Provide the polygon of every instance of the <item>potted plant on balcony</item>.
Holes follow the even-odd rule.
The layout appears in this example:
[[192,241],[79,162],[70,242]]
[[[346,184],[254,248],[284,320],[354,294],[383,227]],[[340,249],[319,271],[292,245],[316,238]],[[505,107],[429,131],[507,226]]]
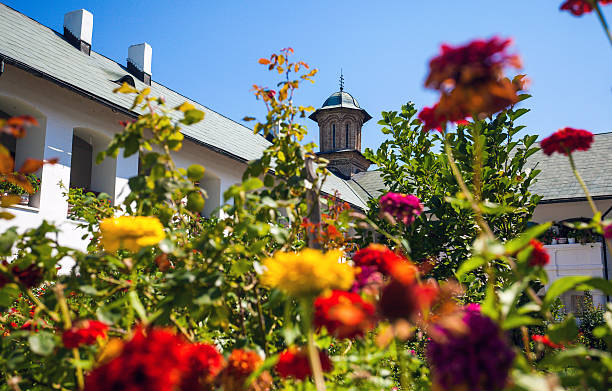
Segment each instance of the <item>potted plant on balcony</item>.
[[592,230],[588,229],[584,229],[580,230],[575,230],[576,236],[576,241],[581,244],[592,243],[597,242],[598,238],[593,234]]
[[33,189],[33,193],[28,193],[25,189],[5,179],[0,180],[0,193],[6,196],[11,195],[19,196],[20,198],[19,205],[28,205],[30,200],[30,196],[37,193],[40,189],[41,183],[40,179],[34,174],[29,174],[25,176],[28,181]]
[[579,234],[575,231],[577,230],[570,230],[569,232],[568,230],[567,236],[568,244],[574,244],[576,243],[576,239],[578,235]]
[[[556,244],[555,235],[552,229],[548,229],[543,235],[542,238],[542,242],[547,245],[554,244]],[[555,240],[555,243],[553,243],[553,240]]]

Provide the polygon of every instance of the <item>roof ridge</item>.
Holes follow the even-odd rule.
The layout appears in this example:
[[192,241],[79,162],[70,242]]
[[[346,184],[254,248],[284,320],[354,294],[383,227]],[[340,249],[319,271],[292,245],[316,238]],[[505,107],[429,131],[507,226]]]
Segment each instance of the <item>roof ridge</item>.
[[[199,105],[219,115],[252,132],[253,132],[253,129],[248,127],[241,123],[203,104],[194,99],[190,98],[163,84],[151,78],[151,81],[160,86],[169,90],[174,93]],[[42,23],[4,3],[0,3],[2,5],[14,12],[47,29],[54,33],[58,34],[59,36],[64,37],[63,33],[43,24]],[[123,68],[126,68],[126,66],[107,56],[95,50],[91,49],[91,53],[94,53],[107,60]]]

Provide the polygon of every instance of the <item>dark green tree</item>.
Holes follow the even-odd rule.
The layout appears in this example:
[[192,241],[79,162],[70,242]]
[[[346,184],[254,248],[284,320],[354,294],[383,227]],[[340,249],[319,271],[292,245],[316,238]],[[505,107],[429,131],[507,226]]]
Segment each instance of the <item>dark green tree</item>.
[[[390,137],[375,152],[367,148],[364,155],[378,166],[385,185],[388,191],[413,194],[420,198],[426,210],[418,220],[406,230],[400,225],[391,226],[379,217],[378,199],[370,199],[370,217],[396,235],[402,235],[411,246],[413,261],[422,262],[429,260],[433,265],[432,275],[439,279],[452,276],[460,264],[470,256],[470,244],[474,242],[479,232],[473,211],[460,206],[466,202],[461,196],[459,187],[442,146],[446,136],[458,167],[464,179],[485,213],[485,219],[497,237],[504,241],[515,237],[525,229],[540,198],[529,190],[540,170],[529,168],[527,159],[539,149],[534,144],[538,136],[515,137],[525,127],[515,125],[515,121],[530,110],[511,108],[498,114],[494,117],[459,126],[456,132],[446,135],[439,132],[423,131],[421,121],[414,116],[417,112],[412,102],[402,106],[401,111],[382,112],[382,133]],[[482,164],[474,164],[477,156],[481,156]],[[475,172],[473,166],[482,169]]]

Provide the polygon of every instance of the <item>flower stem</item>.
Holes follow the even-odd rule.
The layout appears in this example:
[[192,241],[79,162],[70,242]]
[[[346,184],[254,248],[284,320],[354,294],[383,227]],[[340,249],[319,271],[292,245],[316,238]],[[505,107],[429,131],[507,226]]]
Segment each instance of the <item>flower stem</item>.
[[585,194],[590,207],[595,216],[598,212],[597,208],[593,200],[587,187],[577,169],[572,155],[571,153],[568,153],[569,162],[573,172],[575,176],[582,188]]
[[480,207],[474,198],[472,194],[465,183],[461,174],[454,160],[451,148],[447,138],[445,138],[444,142],[446,154],[453,173],[456,179],[463,194],[467,200],[470,204],[475,214],[476,222],[480,228],[485,234],[491,238],[495,237],[494,236],[492,231],[482,216],[482,211]]
[[604,17],[600,7],[598,1],[594,1],[593,4],[597,14],[605,33],[611,45],[612,45],[612,34]]
[[[53,289],[59,305],[63,320],[64,326],[64,330],[68,330],[72,327],[72,323],[70,313],[64,293],[64,284],[57,283]],[[84,390],[84,377],[82,368],[80,362],[80,357],[78,348],[73,348],[72,351],[75,362],[75,369],[78,388],[79,391]]]
[[313,321],[313,303],[311,299],[302,298],[301,302],[303,321],[303,325],[307,333],[307,351],[309,362],[312,372],[315,385],[317,391],[325,391],[326,389],[321,363],[317,348],[315,344]]
[[400,384],[402,390],[409,390],[409,386],[407,378],[406,365],[404,356],[403,347],[398,346],[397,338],[394,338],[394,347],[395,351],[396,359],[398,363],[400,374]]
[[307,345],[309,361],[313,374],[315,385],[317,391],[325,391],[326,389],[322,368],[317,348],[314,341],[314,332],[312,326],[310,326],[308,332],[308,340]]

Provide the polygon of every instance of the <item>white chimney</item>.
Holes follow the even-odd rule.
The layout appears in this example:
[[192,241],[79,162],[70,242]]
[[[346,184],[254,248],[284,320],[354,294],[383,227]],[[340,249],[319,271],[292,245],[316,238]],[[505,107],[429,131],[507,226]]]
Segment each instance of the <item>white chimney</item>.
[[152,47],[147,43],[141,43],[143,44],[133,45],[128,48],[128,62],[127,66],[128,70],[146,84],[150,85],[151,81]]
[[91,50],[93,26],[93,14],[84,9],[80,9],[65,14],[64,19],[64,36],[71,44],[84,53],[89,55]]

